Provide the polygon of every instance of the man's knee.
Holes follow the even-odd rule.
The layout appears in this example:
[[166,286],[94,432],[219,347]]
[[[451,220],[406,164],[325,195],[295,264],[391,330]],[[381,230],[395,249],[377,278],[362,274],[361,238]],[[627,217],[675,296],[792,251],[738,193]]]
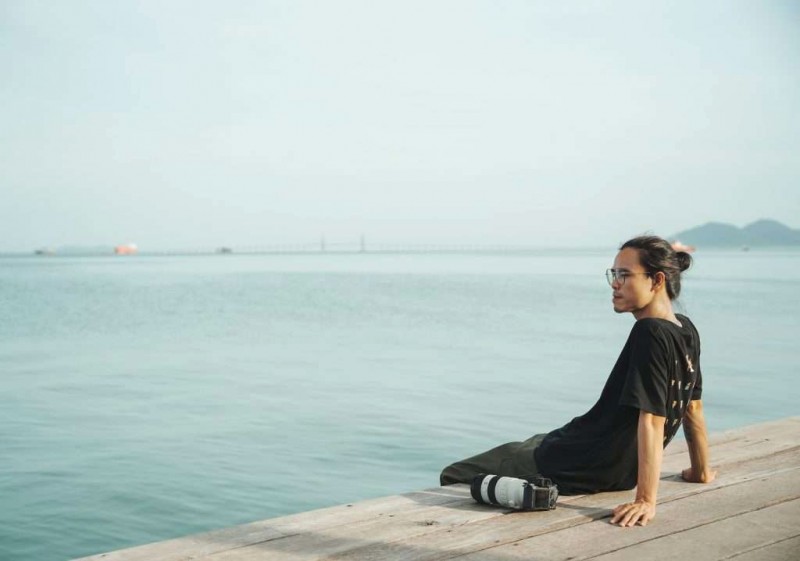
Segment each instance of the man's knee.
[[464,481],[464,470],[459,468],[458,464],[452,464],[443,469],[441,474],[439,476],[439,485],[453,485],[456,483],[468,483],[469,481]]
[[442,486],[451,485],[460,482],[456,478],[452,470],[452,466],[449,466],[443,470],[440,475],[440,485]]

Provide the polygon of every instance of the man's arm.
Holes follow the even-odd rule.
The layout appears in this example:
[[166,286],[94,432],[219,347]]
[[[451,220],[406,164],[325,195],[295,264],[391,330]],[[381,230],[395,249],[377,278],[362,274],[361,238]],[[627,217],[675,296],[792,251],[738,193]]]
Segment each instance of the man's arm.
[[687,407],[683,422],[683,428],[687,443],[691,462],[691,467],[683,470],[682,475],[684,480],[697,483],[709,483],[715,479],[717,472],[711,469],[709,461],[708,443],[706,427],[701,400],[691,400]]
[[620,505],[614,509],[611,523],[624,527],[632,526],[636,524],[644,526],[655,516],[655,508],[663,454],[663,445],[665,417],[655,415],[640,409],[637,433],[638,455],[638,474],[636,498],[634,502]]

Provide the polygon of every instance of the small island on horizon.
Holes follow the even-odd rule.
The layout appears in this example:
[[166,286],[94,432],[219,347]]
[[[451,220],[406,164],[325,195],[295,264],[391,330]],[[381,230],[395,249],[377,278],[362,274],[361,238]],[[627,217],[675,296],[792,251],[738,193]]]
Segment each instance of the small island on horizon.
[[761,219],[740,228],[733,225],[719,222],[712,222],[683,231],[677,233],[669,237],[670,240],[678,240],[682,243],[697,247],[734,248],[767,247],[800,246],[800,230],[793,229],[775,220],[769,219]]

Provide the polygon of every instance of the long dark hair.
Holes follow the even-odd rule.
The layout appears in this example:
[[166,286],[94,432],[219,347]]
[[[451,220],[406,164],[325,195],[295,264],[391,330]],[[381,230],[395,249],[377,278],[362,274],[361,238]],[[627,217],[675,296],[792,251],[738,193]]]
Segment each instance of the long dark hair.
[[637,249],[641,264],[651,276],[658,272],[662,272],[665,276],[665,281],[668,297],[673,300],[679,297],[681,289],[681,273],[691,267],[692,261],[691,255],[682,251],[675,251],[669,242],[657,236],[640,236],[627,241],[620,247],[620,251],[627,248]]

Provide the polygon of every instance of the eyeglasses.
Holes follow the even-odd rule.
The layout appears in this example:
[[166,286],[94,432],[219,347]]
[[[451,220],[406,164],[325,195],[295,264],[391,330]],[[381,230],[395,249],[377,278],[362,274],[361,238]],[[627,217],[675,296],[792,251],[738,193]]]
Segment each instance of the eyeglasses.
[[646,275],[650,276],[652,274],[648,272],[638,272],[636,273],[625,270],[617,269],[607,269],[605,273],[608,284],[613,286],[613,283],[616,282],[621,286],[625,284],[626,279],[630,276],[640,274]]

